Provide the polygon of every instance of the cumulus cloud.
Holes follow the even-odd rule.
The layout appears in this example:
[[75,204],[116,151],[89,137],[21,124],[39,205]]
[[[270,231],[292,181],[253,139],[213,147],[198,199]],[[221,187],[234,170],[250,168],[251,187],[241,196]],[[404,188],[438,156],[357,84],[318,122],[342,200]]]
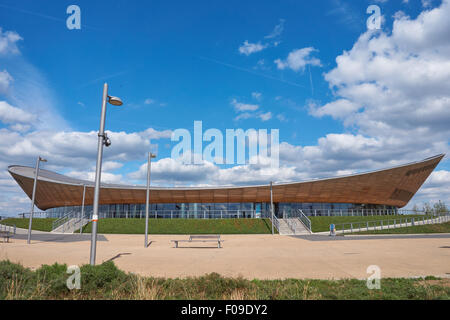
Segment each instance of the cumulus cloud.
[[12,76],[5,70],[1,71],[0,72],[0,94],[7,94],[9,90],[11,84],[13,80]]
[[369,31],[361,35],[350,51],[346,51],[336,58],[337,66],[324,76],[335,93],[337,99],[322,106],[310,106],[310,114],[319,117],[328,115],[336,119],[342,119],[346,125],[356,126],[363,135],[392,140],[403,140],[404,144],[418,148],[417,141],[425,144],[420,146],[429,150],[439,146],[442,153],[448,151],[447,143],[450,132],[450,112],[450,40],[448,34],[450,23],[447,17],[450,13],[449,1],[444,1],[441,6],[432,10],[423,12],[415,19],[404,17],[394,20],[392,34]]
[[308,48],[296,49],[289,53],[287,58],[285,60],[277,59],[274,61],[277,66],[277,68],[283,70],[287,68],[294,70],[296,72],[300,71],[304,71],[304,70],[307,65],[317,66],[321,66],[321,63],[319,59],[311,56],[312,53],[319,50],[310,47],[306,47]]
[[7,31],[3,32],[1,26],[0,29],[0,53],[1,55],[12,54],[16,54],[20,53],[20,52],[17,46],[17,42],[21,40],[22,40],[22,38],[17,32],[13,31]]
[[6,124],[19,123],[23,124],[24,123],[30,123],[36,120],[36,116],[20,109],[13,106],[12,106],[5,101],[0,101],[0,121]]

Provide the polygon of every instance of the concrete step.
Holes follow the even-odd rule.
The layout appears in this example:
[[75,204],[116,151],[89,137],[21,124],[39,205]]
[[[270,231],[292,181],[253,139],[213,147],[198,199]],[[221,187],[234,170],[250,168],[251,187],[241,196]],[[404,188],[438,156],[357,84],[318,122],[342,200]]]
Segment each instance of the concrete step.
[[[308,230],[298,218],[290,218],[286,219],[279,219],[280,228],[279,233],[279,234],[284,235],[306,235],[311,233]],[[288,223],[290,223],[293,227],[294,225],[294,230],[292,230]]]

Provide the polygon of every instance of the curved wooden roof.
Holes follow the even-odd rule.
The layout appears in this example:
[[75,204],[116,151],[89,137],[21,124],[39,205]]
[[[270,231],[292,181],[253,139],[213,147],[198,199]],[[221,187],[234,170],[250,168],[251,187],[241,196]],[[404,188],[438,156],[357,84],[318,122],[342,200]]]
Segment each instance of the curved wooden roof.
[[[445,155],[441,154],[424,160],[387,169],[340,177],[301,182],[273,184],[273,202],[320,202],[380,204],[401,207],[405,206]],[[260,185],[258,186],[231,187],[171,188],[151,187],[150,196],[150,203],[205,203],[270,202],[270,185]],[[86,204],[93,204],[94,182],[75,179],[46,170],[40,170],[35,203],[39,209],[44,210],[51,208],[65,206],[77,206],[82,204],[83,185],[86,185]],[[116,204],[145,203],[146,193],[146,186],[132,186],[108,184],[102,184],[100,192],[100,204]],[[21,166],[11,166],[7,169],[31,200],[34,176],[34,168]]]

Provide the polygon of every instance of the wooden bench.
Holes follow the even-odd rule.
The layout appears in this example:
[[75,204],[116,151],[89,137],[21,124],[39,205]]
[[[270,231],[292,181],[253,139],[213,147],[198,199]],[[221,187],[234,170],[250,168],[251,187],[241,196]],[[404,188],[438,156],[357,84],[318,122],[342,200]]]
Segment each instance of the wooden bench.
[[197,242],[217,242],[217,247],[220,248],[221,248],[221,243],[225,240],[221,240],[220,237],[220,235],[190,235],[189,240],[172,240],[170,241],[175,243],[175,248],[178,248],[178,243],[181,242],[190,242],[188,243]]

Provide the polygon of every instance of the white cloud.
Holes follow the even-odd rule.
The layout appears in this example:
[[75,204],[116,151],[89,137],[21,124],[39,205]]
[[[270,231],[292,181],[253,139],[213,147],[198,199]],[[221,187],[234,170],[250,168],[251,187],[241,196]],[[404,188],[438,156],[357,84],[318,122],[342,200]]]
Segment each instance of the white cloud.
[[432,1],[430,0],[421,0],[422,5],[424,8],[428,8],[431,7]]
[[275,38],[281,35],[284,29],[284,24],[285,20],[284,19],[280,19],[280,23],[274,27],[273,31],[268,35],[264,37],[266,39],[270,39]]
[[148,98],[143,102],[148,105],[149,104],[151,104],[155,103],[155,100]]
[[9,90],[11,84],[13,80],[12,76],[5,70],[1,71],[0,72],[0,94],[7,94]]
[[256,111],[259,107],[258,105],[252,104],[247,104],[239,102],[235,99],[234,98],[231,102],[237,112],[250,111]]
[[391,34],[369,31],[361,35],[350,51],[346,51],[336,58],[337,66],[324,76],[334,91],[337,99],[322,106],[310,108],[311,115],[320,116],[328,115],[343,120],[346,125],[357,126],[360,132],[365,135],[394,140],[405,139],[403,143],[426,140],[428,145],[442,147],[441,152],[449,150],[447,145],[450,134],[450,115],[448,111],[450,107],[450,37],[448,37],[450,8],[448,1],[444,1],[440,7],[422,13],[415,19],[404,17],[395,20]]
[[149,128],[144,131],[139,133],[139,135],[148,139],[152,140],[165,139],[169,139],[171,138],[172,130],[167,130],[159,131],[152,128]]
[[[102,165],[101,181],[103,183],[124,184],[123,178],[121,174],[116,174],[105,172]],[[71,171],[66,173],[66,175],[73,178],[91,181],[94,181],[96,172],[94,171]]]
[[23,38],[16,32],[14,31],[7,31],[3,32],[1,27],[0,29],[0,54],[4,55],[9,54],[16,54],[20,53],[20,52],[17,46],[17,42]]
[[304,68],[308,65],[317,66],[321,66],[320,60],[314,57],[310,56],[313,52],[318,51],[312,47],[306,47],[308,48],[296,49],[289,53],[287,59],[283,60],[277,59],[274,61],[279,69],[283,70],[287,68],[291,69],[297,72],[300,71],[304,71]]
[[267,112],[265,113],[259,114],[258,117],[263,121],[267,121],[271,119],[272,118],[272,114],[271,112]]
[[268,47],[268,44],[261,44],[260,42],[256,43],[249,43],[247,39],[239,48],[239,52],[244,55],[248,56],[252,54],[263,50]]
[[[239,47],[239,52],[244,55],[248,56],[254,53],[259,52],[269,47],[269,46],[273,46],[275,47],[279,45],[280,41],[274,40],[276,41],[270,41],[266,43],[261,43],[261,40],[256,43],[250,43],[246,39],[243,44]],[[283,31],[284,29],[284,24],[285,20],[281,18],[279,24],[275,26],[272,32],[264,37],[264,39],[275,39],[279,37]]]
[[27,112],[13,106],[12,106],[5,101],[0,101],[0,121],[6,124],[21,123],[21,124],[26,123],[30,123],[36,120],[36,116],[33,115]]
[[258,92],[252,92],[252,97],[256,100],[260,101],[262,97],[262,94]]

